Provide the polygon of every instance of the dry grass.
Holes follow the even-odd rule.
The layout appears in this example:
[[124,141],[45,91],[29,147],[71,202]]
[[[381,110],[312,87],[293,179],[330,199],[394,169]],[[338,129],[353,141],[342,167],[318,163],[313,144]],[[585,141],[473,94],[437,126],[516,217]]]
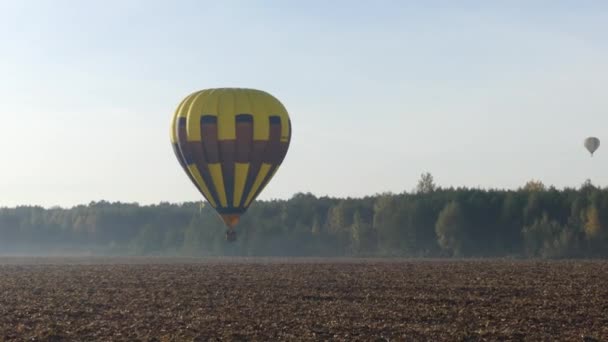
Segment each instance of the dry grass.
[[69,340],[181,341],[186,340],[367,340],[568,340],[581,341],[608,340],[608,262],[466,261],[410,261],[293,259],[57,259],[0,258],[0,340],[58,341]]

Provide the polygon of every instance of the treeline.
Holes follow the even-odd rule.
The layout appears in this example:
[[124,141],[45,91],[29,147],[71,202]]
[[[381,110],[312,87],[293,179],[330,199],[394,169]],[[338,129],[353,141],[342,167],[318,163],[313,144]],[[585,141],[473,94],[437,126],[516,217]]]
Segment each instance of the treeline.
[[360,198],[329,198],[299,193],[288,200],[256,201],[240,221],[236,244],[224,241],[225,228],[213,208],[195,203],[174,204],[166,203],[147,206],[125,203],[96,202],[67,209],[24,206],[0,209],[0,254],[54,254],[189,255],[302,256],[393,256],[416,257],[515,257],[568,258],[608,257],[608,189],[597,188],[588,181],[578,188],[554,189],[532,180],[518,190],[489,190],[465,188],[442,188],[435,186],[431,174],[423,174],[415,191],[398,194],[382,194]]

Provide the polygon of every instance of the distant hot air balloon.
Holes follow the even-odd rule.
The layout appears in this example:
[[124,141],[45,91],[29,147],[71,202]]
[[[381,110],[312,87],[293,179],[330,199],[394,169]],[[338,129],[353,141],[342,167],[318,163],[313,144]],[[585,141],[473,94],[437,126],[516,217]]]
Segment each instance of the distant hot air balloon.
[[269,182],[285,158],[291,139],[291,122],[285,107],[273,96],[263,91],[253,89],[231,88],[204,89],[191,94],[181,101],[174,114],[171,126],[171,141],[178,161],[198,190],[221,217],[228,228],[226,236],[229,241],[234,241],[236,237],[234,229],[241,216]]
[[589,151],[592,156],[593,156],[594,152],[599,148],[600,144],[600,140],[596,137],[589,137],[585,139],[584,144],[585,148]]

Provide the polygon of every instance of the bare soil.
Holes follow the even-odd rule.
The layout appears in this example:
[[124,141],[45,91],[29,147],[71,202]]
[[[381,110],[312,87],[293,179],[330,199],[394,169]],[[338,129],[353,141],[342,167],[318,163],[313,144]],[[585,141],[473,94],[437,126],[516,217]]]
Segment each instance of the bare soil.
[[245,340],[268,341],[289,340],[388,341],[433,340],[466,341],[527,340],[608,341],[608,261],[543,261],[479,260],[457,261],[433,260],[288,259],[49,258],[0,258],[0,341],[124,341],[170,341]]

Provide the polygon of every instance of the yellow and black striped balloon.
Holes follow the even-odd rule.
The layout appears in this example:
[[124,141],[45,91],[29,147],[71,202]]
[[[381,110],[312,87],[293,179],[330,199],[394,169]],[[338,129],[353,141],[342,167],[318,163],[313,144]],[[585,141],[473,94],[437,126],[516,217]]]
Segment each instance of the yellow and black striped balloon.
[[238,222],[240,217],[268,183],[286,156],[291,137],[291,122],[285,107],[273,96],[263,91],[253,89],[233,88],[219,88],[198,91],[186,97],[178,106],[173,117],[171,127],[171,141],[178,160],[190,179],[208,202],[215,208],[229,228],[233,228]]

